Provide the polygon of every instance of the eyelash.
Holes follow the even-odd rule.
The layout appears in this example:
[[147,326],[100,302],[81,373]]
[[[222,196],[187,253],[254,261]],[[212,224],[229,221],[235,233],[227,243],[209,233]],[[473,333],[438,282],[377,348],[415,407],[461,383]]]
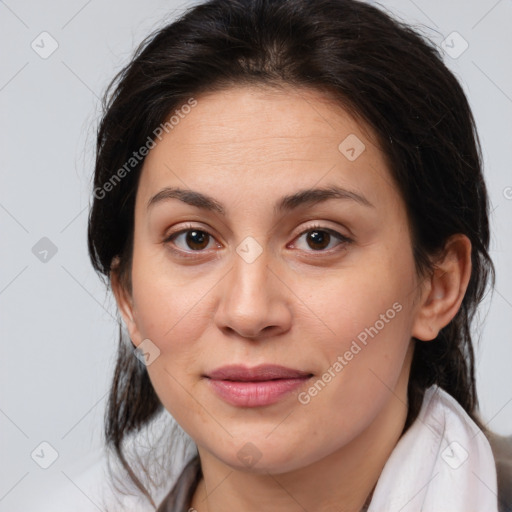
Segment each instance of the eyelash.
[[[341,241],[336,247],[344,247],[353,242],[353,240],[332,229],[324,227],[320,225],[312,225],[298,235],[295,239],[299,238],[311,231],[318,231],[325,232]],[[170,234],[163,241],[163,243],[167,244],[171,242],[180,235],[192,231],[198,231],[205,234],[209,237],[214,238],[209,232],[199,227],[188,224],[185,228]],[[195,259],[202,257],[205,250],[198,250],[189,252],[171,247],[169,249],[180,257],[184,258]],[[318,253],[319,256],[323,256],[327,253],[330,255],[333,250],[332,248],[328,250],[309,251],[305,251],[309,253]]]

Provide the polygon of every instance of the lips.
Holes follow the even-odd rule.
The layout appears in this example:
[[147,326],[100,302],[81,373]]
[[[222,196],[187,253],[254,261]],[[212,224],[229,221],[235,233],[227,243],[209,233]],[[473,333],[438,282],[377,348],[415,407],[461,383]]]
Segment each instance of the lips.
[[277,365],[261,365],[251,368],[240,365],[228,365],[216,369],[208,373],[206,377],[215,380],[220,380],[244,382],[252,382],[267,381],[279,379],[297,379],[309,377],[313,374],[308,372]]
[[312,373],[276,365],[262,365],[251,368],[239,365],[231,365],[215,369],[204,376],[209,387],[217,396],[231,405],[239,407],[259,407],[268,406],[278,402],[304,385],[312,377]]

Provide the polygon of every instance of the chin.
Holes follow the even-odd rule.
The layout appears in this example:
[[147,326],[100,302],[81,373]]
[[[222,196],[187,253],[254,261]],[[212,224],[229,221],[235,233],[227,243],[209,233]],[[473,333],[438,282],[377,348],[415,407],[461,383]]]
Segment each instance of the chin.
[[315,458],[310,454],[305,454],[303,450],[299,451],[291,446],[287,449],[283,446],[279,451],[268,443],[248,441],[244,443],[237,443],[233,448],[234,453],[218,453],[212,452],[216,457],[233,470],[255,474],[281,474],[296,470],[306,466]]

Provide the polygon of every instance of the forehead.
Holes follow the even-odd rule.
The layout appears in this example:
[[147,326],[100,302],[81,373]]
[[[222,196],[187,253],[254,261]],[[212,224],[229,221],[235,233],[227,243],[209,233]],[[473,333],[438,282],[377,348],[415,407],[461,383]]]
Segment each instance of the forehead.
[[145,159],[138,194],[146,198],[158,191],[159,187],[174,185],[206,191],[221,188],[240,189],[246,185],[254,193],[261,186],[266,195],[285,187],[303,188],[335,182],[342,186],[366,192],[370,197],[383,189],[382,185],[394,189],[385,161],[371,129],[355,119],[339,104],[320,92],[308,89],[245,87],[235,87],[198,96],[194,107],[183,111],[174,117],[175,124],[158,142]]

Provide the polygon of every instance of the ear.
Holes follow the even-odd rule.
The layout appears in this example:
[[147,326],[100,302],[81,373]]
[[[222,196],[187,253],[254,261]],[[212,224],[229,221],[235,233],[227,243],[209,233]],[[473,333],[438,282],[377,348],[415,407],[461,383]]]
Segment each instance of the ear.
[[110,277],[112,290],[120,313],[128,331],[131,340],[134,346],[138,346],[142,339],[136,323],[135,309],[132,297],[121,279],[119,268],[119,257],[117,256],[112,260]]
[[427,341],[435,339],[442,328],[449,324],[457,313],[464,297],[471,275],[471,243],[467,236],[458,233],[448,239],[441,257],[437,262],[433,273],[424,284],[420,302],[413,325],[412,336],[420,340]]

